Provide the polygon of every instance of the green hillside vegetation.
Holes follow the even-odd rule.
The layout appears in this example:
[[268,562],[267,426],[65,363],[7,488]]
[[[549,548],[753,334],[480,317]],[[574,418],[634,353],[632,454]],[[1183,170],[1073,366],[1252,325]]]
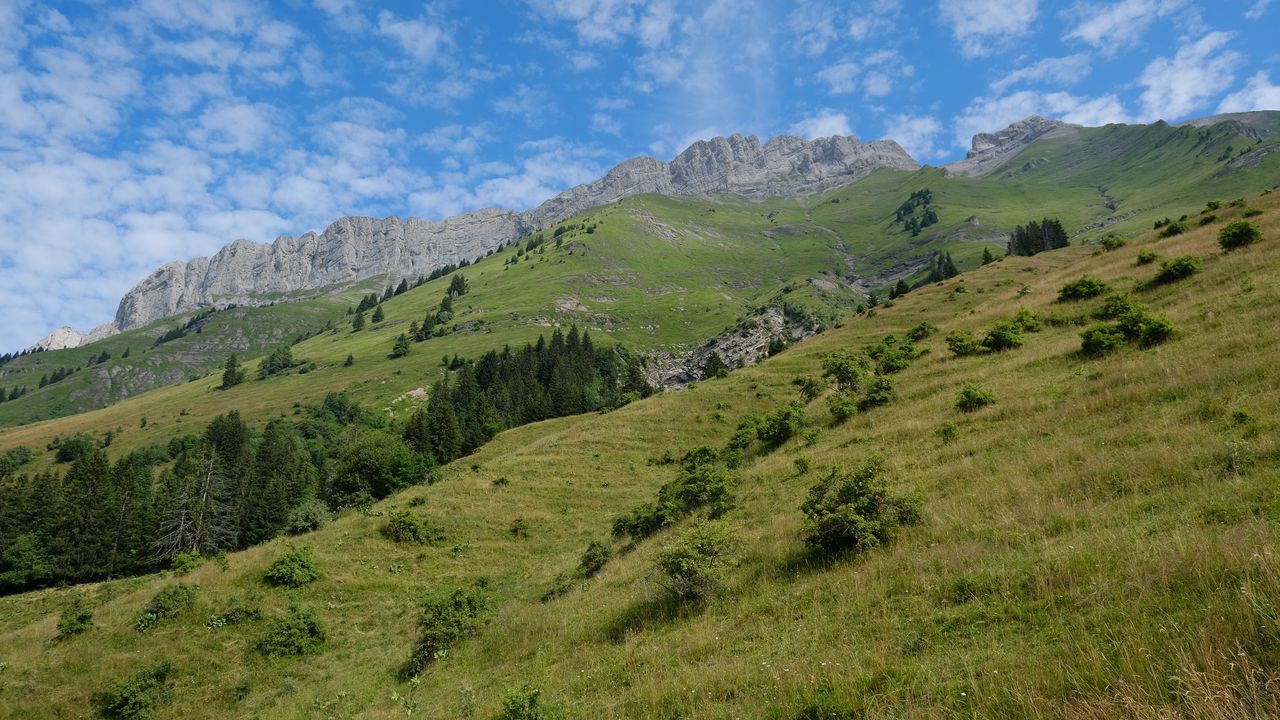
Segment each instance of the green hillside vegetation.
[[[441,467],[438,483],[409,488],[287,543],[280,539],[189,570],[0,598],[0,708],[13,717],[77,716],[139,704],[160,717],[643,717],[647,718],[1060,717],[1075,718],[1280,717],[1275,671],[1280,613],[1280,448],[1275,394],[1280,370],[1269,351],[1280,339],[1280,196],[1248,197],[1262,240],[1224,251],[1216,224],[1164,238],[1149,229],[1114,251],[1077,246],[998,261],[912,292],[748,368],[613,410],[538,422],[503,432],[471,456]],[[307,385],[352,354],[351,395],[373,407],[438,375],[434,341],[414,344],[407,358],[387,359],[395,337],[440,301],[448,279],[386,301],[385,327],[316,337],[293,348],[318,369],[214,391],[213,377],[57,422],[61,431],[110,427],[100,420],[168,409],[115,443],[140,447],[175,431],[176,408],[199,406],[203,417],[237,406],[247,418],[271,418],[316,391]],[[550,249],[545,259],[472,266],[458,322],[541,312],[533,283],[507,284],[515,274],[537,277],[558,264]],[[1194,257],[1200,270],[1163,284],[1140,253],[1153,250],[1164,258]],[[1082,333],[1110,321],[1126,341],[1102,354],[1085,353]],[[697,326],[694,296],[711,305],[718,288],[678,300],[656,297],[663,311]],[[645,198],[627,203],[749,218],[755,211]],[[1116,293],[1059,301],[1060,290],[1085,277]],[[621,218],[602,211],[583,258],[618,263],[592,247]],[[943,227],[959,210],[936,177],[928,179]],[[496,333],[457,333],[458,352],[476,358]],[[976,353],[952,354],[946,337],[960,331],[981,342]],[[640,299],[615,338],[645,334]],[[35,425],[5,434],[6,448],[50,431]],[[408,515],[426,540],[398,542]],[[904,182],[881,174],[845,192]],[[1012,216],[1008,227],[1046,214],[1038,207]],[[687,267],[673,260],[664,270],[675,285]],[[1247,207],[1219,209],[1225,223],[1242,218]],[[815,218],[844,201],[813,206]],[[697,332],[724,327],[719,317]]]

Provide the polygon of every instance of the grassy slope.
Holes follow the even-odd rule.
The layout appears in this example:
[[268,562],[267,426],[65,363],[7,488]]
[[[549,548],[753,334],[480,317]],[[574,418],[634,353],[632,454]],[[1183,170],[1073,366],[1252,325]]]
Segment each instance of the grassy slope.
[[[1228,172],[1224,153],[1230,146],[1233,157],[1256,146],[1228,129],[1120,125],[1079,130],[1066,138],[1040,140],[985,178],[946,177],[939,168],[926,168],[914,173],[882,170],[854,184],[799,202],[784,199],[758,204],[729,199],[718,203],[650,196],[591,211],[569,222],[601,220],[598,234],[575,237],[588,254],[540,256],[499,278],[493,259],[470,271],[472,277],[487,273],[462,320],[484,320],[485,333],[465,333],[419,346],[423,353],[473,355],[505,343],[519,344],[534,337],[550,323],[578,321],[639,350],[684,350],[726,329],[750,305],[762,302],[787,283],[800,280],[798,298],[819,309],[846,306],[848,293],[824,291],[835,283],[805,284],[813,276],[872,278],[911,269],[910,278],[923,278],[922,259],[935,250],[949,251],[962,267],[976,266],[986,246],[999,251],[1013,226],[1041,216],[1059,217],[1070,232],[1108,217],[1107,197],[1115,201],[1120,223],[1082,236],[1085,241],[1110,230],[1135,235],[1159,218],[1197,211],[1209,199],[1227,200],[1273,184],[1280,175],[1280,152],[1269,155],[1259,167]],[[39,354],[0,369],[0,387],[35,384],[52,367],[82,365],[88,356],[107,348],[117,358],[15,402],[0,404],[0,426],[19,424],[99,407],[147,385],[135,376],[140,371],[170,384],[218,367],[231,349],[263,354],[276,342],[324,326],[367,287],[325,298],[219,315],[207,330],[124,362],[118,358],[127,345],[138,351],[173,323],[169,321],[83,348]],[[339,364],[349,351],[359,358],[380,359],[391,338],[436,301],[443,282],[389,304],[391,323],[356,340],[331,337],[299,348],[305,354]],[[267,410],[278,397],[315,397],[353,384],[367,401],[383,404],[418,385],[400,375],[384,382],[388,367],[376,362],[351,372],[337,367],[262,396]],[[188,409],[183,423],[207,421],[204,381],[196,393],[165,390],[163,398],[182,398],[146,411],[147,403],[93,416],[93,428],[135,427],[139,416]],[[931,188],[941,222],[914,238],[892,222],[894,209],[916,189]],[[90,424],[84,419],[22,435],[43,438]],[[557,309],[557,302],[581,302],[578,310]]]
[[[834,686],[836,701],[873,717],[1274,717],[1280,597],[1280,449],[1275,391],[1280,373],[1271,351],[1280,340],[1280,204],[1274,194],[1261,199],[1265,243],[1227,256],[1216,250],[1216,225],[1163,241],[1148,236],[1108,254],[1077,247],[1029,258],[1011,258],[913,294],[873,317],[856,319],[768,361],[684,392],[662,395],[606,415],[564,418],[506,432],[476,455],[446,468],[443,483],[412,489],[375,507],[380,514],[423,497],[423,511],[447,530],[446,543],[421,550],[394,546],[377,535],[381,519],[351,514],[310,538],[327,577],[295,594],[266,589],[258,578],[282,542],[232,555],[227,571],[210,562],[187,579],[201,585],[198,611],[142,637],[130,628],[146,599],[173,579],[159,576],[88,587],[100,601],[93,631],[74,640],[52,641],[62,589],[0,599],[0,716],[71,717],[83,715],[92,691],[156,658],[170,657],[180,668],[174,701],[159,717],[393,717],[406,715],[406,696],[424,717],[493,717],[504,690],[531,682],[567,717],[791,718],[822,683]],[[1020,349],[992,357],[953,359],[939,336],[923,343],[931,351],[898,377],[900,400],[833,428],[820,400],[808,412],[820,434],[810,448],[792,442],[748,467],[737,508],[726,517],[747,543],[722,595],[704,608],[673,611],[654,599],[653,539],[610,564],[600,576],[550,605],[536,600],[557,574],[572,569],[588,540],[606,538],[611,516],[650,496],[672,473],[646,458],[726,438],[741,415],[775,407],[792,397],[791,378],[817,374],[821,355],[901,333],[922,320],[977,331],[1023,307],[1058,316],[1089,309],[1053,303],[1060,285],[1087,272],[1132,290],[1155,272],[1133,258],[1144,247],[1205,258],[1202,275],[1135,296],[1176,323],[1179,335],[1167,345],[1089,361],[1078,357],[1078,327],[1045,328]],[[886,456],[898,489],[921,495],[926,519],[887,548],[828,566],[808,562],[801,549],[799,505],[819,469],[854,466],[872,453]],[[393,677],[414,638],[415,601],[424,590],[473,582],[487,576],[499,608],[485,631],[454,649],[415,685]],[[294,662],[264,661],[249,650],[260,625],[207,631],[202,622],[233,593],[255,592],[272,611],[295,600],[315,607],[328,623],[332,639],[323,654]],[[995,390],[998,404],[968,416],[951,407],[960,384],[968,379]],[[945,446],[934,431],[947,420],[959,424],[959,439]],[[515,540],[507,529],[516,516],[529,520],[531,536]],[[816,465],[810,476],[796,476],[793,460],[803,453]],[[1239,473],[1229,471],[1226,458],[1234,447],[1247,461]],[[1252,693],[1268,705],[1236,705]]]

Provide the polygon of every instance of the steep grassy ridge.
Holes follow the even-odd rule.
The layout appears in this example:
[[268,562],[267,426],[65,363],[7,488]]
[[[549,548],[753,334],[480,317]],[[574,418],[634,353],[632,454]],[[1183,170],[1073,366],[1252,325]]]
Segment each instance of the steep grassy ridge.
[[[1113,252],[1077,246],[1028,258],[1010,258],[918,292],[752,367],[602,415],[563,418],[505,432],[473,456],[446,467],[441,483],[405,492],[307,537],[325,577],[298,591],[271,589],[260,578],[286,543],[275,542],[205,565],[181,581],[200,585],[194,609],[142,635],[133,621],[157,590],[178,580],[164,575],[84,587],[96,607],[93,630],[55,642],[57,611],[70,591],[51,590],[0,599],[0,716],[71,717],[89,713],[93,692],[162,657],[176,663],[174,696],[157,717],[496,717],[505,694],[528,684],[562,717],[725,718],[910,717],[1228,718],[1280,716],[1280,526],[1280,416],[1274,391],[1280,384],[1280,201],[1258,197],[1265,242],[1225,255],[1214,242],[1221,223],[1162,240],[1148,234]],[[649,460],[704,444],[724,445],[740,417],[777,408],[795,397],[794,377],[819,375],[823,356],[904,333],[926,319],[944,331],[919,345],[929,351],[897,376],[898,400],[835,426],[822,399],[804,411],[813,437],[791,441],[745,466],[736,507],[722,519],[743,542],[720,593],[702,606],[667,601],[652,562],[668,532],[620,553],[599,575],[547,604],[538,600],[560,574],[572,571],[589,540],[607,540],[612,517],[649,498],[676,471]],[[803,548],[799,507],[820,471],[854,468],[873,454],[885,457],[895,490],[920,496],[924,519],[886,547],[832,563],[814,559]],[[1170,319],[1178,331],[1166,344],[1086,360],[1073,320],[1101,302],[1055,303],[1059,287],[1088,273]],[[455,645],[414,682],[396,677],[415,639],[420,598],[481,581],[494,609],[478,634]],[[315,609],[330,635],[320,653],[295,660],[265,659],[252,649],[266,621],[212,629],[204,625],[236,595],[249,596],[270,616],[297,602]],[[953,358],[941,335],[959,328],[979,333],[1024,307],[1051,321],[1019,349],[977,357]],[[391,510],[404,508],[441,526],[445,540],[424,548],[395,545],[378,533]],[[1204,271],[1184,281],[1147,288],[1157,266],[1136,264],[1137,251],[1202,257]],[[187,385],[222,406],[271,412],[265,393],[306,395],[293,378],[218,395]],[[484,283],[554,269],[551,259],[473,276],[475,316],[485,318]],[[956,395],[966,380],[993,390],[996,404],[968,415],[955,410]],[[387,396],[420,381],[384,370],[365,378],[364,399]],[[303,345],[300,354],[333,361],[346,339],[321,337]],[[387,308],[392,322],[406,323],[422,302],[407,298]],[[386,346],[390,331],[360,335],[369,355]],[[938,436],[944,423],[955,423],[954,440]],[[528,537],[510,531],[523,518]],[[814,470],[797,472],[801,455]]]

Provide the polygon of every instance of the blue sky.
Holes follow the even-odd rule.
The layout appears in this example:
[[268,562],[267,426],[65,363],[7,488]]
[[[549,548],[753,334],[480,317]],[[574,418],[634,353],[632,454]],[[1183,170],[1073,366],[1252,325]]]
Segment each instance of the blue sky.
[[920,161],[938,164],[962,157],[972,133],[995,130],[1033,113],[1081,123],[1173,121],[1227,110],[1280,109],[1279,0],[1138,0],[1057,3],[1033,0],[811,2],[626,0],[449,1],[376,5],[350,0],[143,0],[139,2],[37,2],[0,0],[0,306],[0,350],[22,348],[61,323],[84,329],[112,319],[118,297],[160,263],[207,254],[237,237],[260,241],[322,228],[342,214],[443,216],[486,206],[525,209],[638,153],[669,159],[691,141],[722,133],[895,138]]

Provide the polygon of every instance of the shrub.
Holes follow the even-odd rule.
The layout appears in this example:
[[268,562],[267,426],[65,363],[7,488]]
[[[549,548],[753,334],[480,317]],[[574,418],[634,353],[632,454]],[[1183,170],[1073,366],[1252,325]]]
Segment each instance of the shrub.
[[1119,349],[1124,343],[1126,339],[1124,333],[1116,326],[1109,324],[1097,324],[1088,328],[1081,333],[1082,343],[1081,350],[1086,355],[1095,357],[1104,355]]
[[1184,223],[1176,220],[1165,225],[1159,234],[1159,237],[1164,238],[1172,237],[1183,233],[1186,231],[1186,227]]
[[443,657],[451,646],[477,631],[482,624],[487,607],[485,599],[475,590],[457,588],[446,596],[429,598],[422,604],[423,614],[419,621],[420,636],[411,655],[402,672],[407,677],[416,676],[434,661]]
[[842,391],[860,391],[864,380],[871,370],[871,359],[864,354],[847,351],[841,351],[824,358],[822,362],[824,378],[831,378],[835,380],[838,389]]
[[236,625],[260,619],[262,614],[255,597],[235,595],[228,602],[222,611],[209,617],[206,626],[210,628],[216,628],[231,625]]
[[880,458],[872,457],[858,470],[843,474],[836,468],[811,488],[808,497],[801,507],[805,517],[805,542],[816,551],[827,554],[864,551],[889,541],[901,526],[914,524],[920,520],[919,500],[907,497],[893,496],[888,493],[883,462]]
[[1094,314],[1095,318],[1111,320],[1117,319],[1134,311],[1137,307],[1135,303],[1126,295],[1115,293],[1105,298],[1101,307]]
[[843,423],[856,414],[858,407],[858,401],[851,393],[838,393],[828,397],[827,402],[834,421],[837,423]]
[[427,544],[444,540],[444,534],[440,529],[435,527],[427,520],[417,517],[405,510],[396,510],[391,512],[388,520],[382,527],[380,531],[383,536],[397,543],[406,543]]
[[1160,254],[1152,249],[1148,248],[1139,251],[1137,255],[1137,265],[1144,265],[1156,262],[1160,258]]
[[180,552],[175,555],[170,564],[170,569],[177,575],[184,575],[199,567],[203,563],[204,559],[200,553],[196,552]]
[[821,382],[814,378],[810,377],[797,377],[792,382],[797,388],[804,402],[808,403],[817,398],[823,392],[823,386]]
[[360,433],[356,440],[345,445],[337,462],[335,480],[331,489],[333,496],[348,504],[362,493],[366,493],[376,499],[382,499],[393,492],[418,483],[429,482],[434,471],[433,463],[420,454],[412,451],[399,436],[376,430],[367,430]]
[[1197,223],[1201,226],[1205,226],[1217,221],[1218,217],[1214,214],[1209,214],[1201,217]]
[[141,632],[145,632],[163,620],[173,618],[191,607],[194,603],[197,587],[180,584],[176,584],[162,589],[145,605],[143,611],[135,622],[135,629]]
[[1120,248],[1126,245],[1126,240],[1118,235],[1113,234],[1109,234],[1102,238],[1100,243],[1105,250],[1112,251]]
[[278,557],[270,564],[264,577],[267,583],[275,586],[289,588],[300,588],[320,578],[321,574],[315,562],[309,547],[288,546],[283,554]]
[[866,411],[874,407],[890,404],[896,395],[896,389],[892,377],[878,376],[871,380],[857,406],[859,411]]
[[1015,349],[1023,345],[1023,339],[1020,326],[1012,321],[1002,321],[992,326],[981,342],[983,348],[991,352],[998,352],[1011,349]]
[[1098,296],[1108,292],[1110,288],[1105,282],[1090,276],[1083,276],[1064,285],[1059,292],[1058,301],[1063,302],[1086,299]]
[[808,473],[812,466],[812,461],[806,456],[801,455],[796,457],[793,462],[797,475],[803,475]]
[[1246,209],[1243,213],[1243,217],[1248,218],[1255,217],[1260,215],[1264,212],[1259,208],[1251,207]]
[[298,535],[319,530],[328,524],[333,517],[327,506],[320,499],[310,498],[301,502],[289,512],[286,522],[286,532],[290,535]]
[[1250,245],[1262,239],[1262,234],[1259,228],[1252,223],[1243,220],[1239,220],[1226,225],[1219,233],[1219,244],[1224,251],[1229,251]]
[[757,434],[760,440],[767,446],[771,448],[776,447],[786,442],[804,426],[803,405],[793,402],[766,415],[757,427]]
[[906,334],[907,339],[913,342],[917,342],[932,336],[938,332],[938,328],[931,323],[925,321],[911,328]]
[[1198,257],[1186,255],[1162,263],[1161,268],[1153,280],[1152,284],[1164,284],[1182,280],[1200,271],[1202,265]]
[[503,710],[496,716],[496,720],[550,720],[554,714],[541,702],[541,689],[532,686],[526,685],[519,689],[510,691],[504,694],[502,702]]
[[92,628],[93,610],[82,595],[75,593],[69,599],[61,614],[57,627],[59,639],[65,639],[82,633]]
[[590,578],[600,571],[610,559],[612,554],[608,546],[600,541],[591,541],[581,557],[578,568],[578,572],[581,577]]
[[697,522],[669,541],[659,550],[656,565],[665,577],[664,583],[674,597],[683,601],[704,599],[713,594],[719,586],[723,568],[729,564],[730,558],[737,544],[729,530],[721,524],[709,522]]
[[171,676],[174,672],[174,667],[171,662],[164,660],[140,670],[125,680],[117,681],[106,691],[96,696],[96,703],[104,717],[123,720],[149,720],[154,717],[153,711],[171,698],[173,682]]
[[1023,332],[1039,332],[1043,327],[1043,322],[1038,314],[1026,308],[1021,308],[1015,315],[1011,321],[1019,327]]
[[959,437],[959,428],[956,423],[949,421],[939,426],[935,432],[944,445],[949,444]]
[[312,609],[292,605],[286,613],[272,618],[257,642],[255,647],[258,652],[269,657],[294,657],[316,653],[328,638],[324,625]]
[[964,412],[972,412],[995,402],[995,398],[993,393],[976,384],[967,382],[963,385],[956,402],[955,407]]
[[1163,343],[1172,337],[1174,330],[1173,326],[1167,319],[1154,315],[1145,309],[1137,308],[1119,318],[1117,326],[1127,339],[1145,348]]
[[971,332],[962,330],[956,330],[947,334],[945,339],[950,351],[957,356],[969,356],[981,354],[985,351],[984,347]]

